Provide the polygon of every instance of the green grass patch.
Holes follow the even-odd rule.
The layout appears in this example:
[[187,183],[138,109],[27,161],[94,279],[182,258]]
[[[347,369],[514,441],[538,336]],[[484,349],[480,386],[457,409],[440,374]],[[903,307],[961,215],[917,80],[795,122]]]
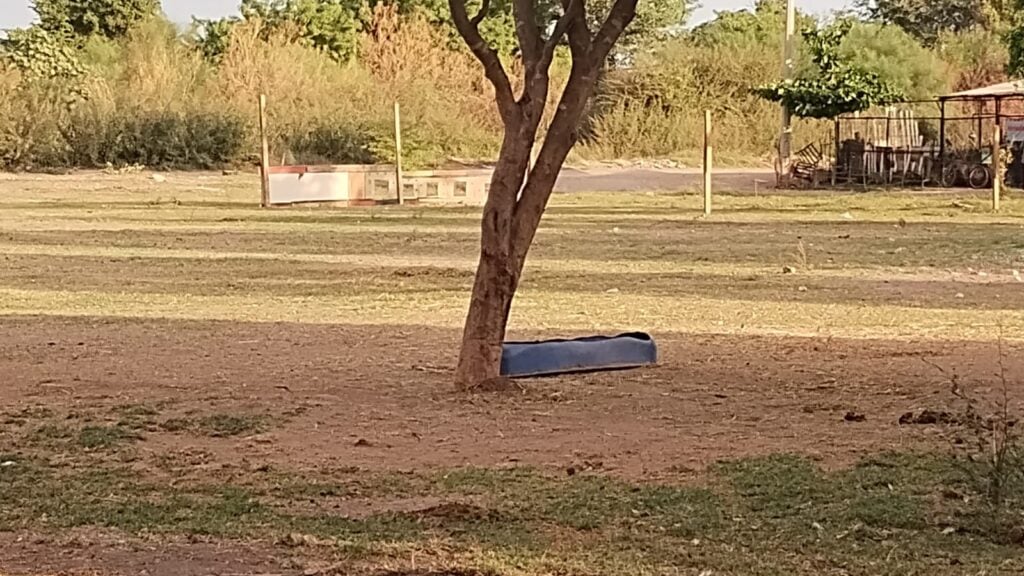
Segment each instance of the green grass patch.
[[223,438],[256,434],[266,431],[270,426],[270,420],[266,417],[258,415],[244,415],[220,413],[193,418],[187,417],[180,417],[170,418],[159,423],[159,427],[168,432],[186,432],[196,435]]
[[123,444],[139,440],[142,436],[134,431],[120,425],[110,425],[106,426],[86,426],[77,433],[77,445],[88,450],[113,450]]
[[[820,574],[825,565],[853,574],[970,573],[1010,574],[1023,568],[1019,544],[978,524],[983,515],[943,496],[947,491],[963,489],[961,465],[942,456],[894,454],[869,459],[849,469],[825,473],[809,461],[790,455],[722,463],[695,485],[633,483],[600,476],[555,477],[527,469],[503,470],[461,469],[435,474],[364,473],[353,469],[304,474],[301,480],[281,482],[295,474],[249,476],[244,486],[235,482],[155,483],[113,463],[78,469],[35,459],[0,469],[0,529],[95,526],[137,533],[187,534],[280,541],[284,534],[303,534],[317,542],[333,542],[371,555],[383,548],[437,546],[465,554],[483,550],[529,574],[587,565],[592,574],[659,573],[672,568],[710,570],[725,574]],[[1012,536],[1014,526],[1004,526],[1006,536]]]
[[49,445],[69,440],[74,437],[76,432],[74,427],[64,424],[50,422],[42,425],[33,430],[29,436],[29,440],[34,443]]

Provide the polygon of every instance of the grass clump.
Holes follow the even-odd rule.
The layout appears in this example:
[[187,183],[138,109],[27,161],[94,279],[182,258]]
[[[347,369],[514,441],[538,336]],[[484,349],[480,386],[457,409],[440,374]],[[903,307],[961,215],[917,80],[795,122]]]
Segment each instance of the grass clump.
[[221,438],[255,434],[266,431],[269,427],[268,418],[257,415],[244,415],[220,413],[194,418],[171,418],[163,421],[158,425],[164,430],[170,432],[187,432],[197,435]]
[[107,426],[86,426],[78,432],[76,440],[77,445],[88,450],[109,450],[114,449],[126,443],[133,442],[141,439],[141,435],[120,425],[109,425]]
[[[344,470],[291,475],[180,482],[153,482],[113,463],[87,469],[65,469],[38,459],[0,470],[0,526],[99,526],[134,533],[194,534],[279,541],[287,533],[289,545],[338,544],[372,559],[378,550],[439,544],[456,554],[472,554],[474,550],[511,562],[527,573],[564,570],[585,562],[595,574],[618,574],[626,566],[639,573],[657,573],[670,568],[760,575],[768,564],[780,573],[812,575],[823,560],[850,573],[912,573],[961,574],[965,571],[1024,569],[1017,545],[989,539],[973,529],[973,518],[951,508],[942,495],[963,478],[955,462],[944,456],[921,454],[884,454],[837,472],[824,472],[806,460],[791,455],[720,463],[697,485],[635,483],[598,476],[555,477],[527,469],[507,470],[460,469],[438,474],[367,473]],[[373,491],[379,485],[402,489]],[[951,519],[960,524],[947,531]]]

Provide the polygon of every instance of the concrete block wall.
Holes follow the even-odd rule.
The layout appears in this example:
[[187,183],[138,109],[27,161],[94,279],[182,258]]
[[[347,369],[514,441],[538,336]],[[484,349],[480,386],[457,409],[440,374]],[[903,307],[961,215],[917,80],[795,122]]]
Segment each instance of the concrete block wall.
[[[270,171],[270,196],[272,205],[326,202],[352,205],[392,203],[397,201],[397,176],[393,165],[338,165],[334,166],[273,166]],[[403,174],[403,200],[429,204],[482,206],[486,200],[491,177],[491,170],[411,171]]]

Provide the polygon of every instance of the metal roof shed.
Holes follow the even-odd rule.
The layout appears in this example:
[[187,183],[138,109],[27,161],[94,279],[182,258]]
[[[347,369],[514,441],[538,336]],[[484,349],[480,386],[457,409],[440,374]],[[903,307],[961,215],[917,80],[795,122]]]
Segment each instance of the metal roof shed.
[[[1015,99],[1024,101],[1024,80],[1016,80],[958,92],[939,97],[940,113],[940,165],[944,163],[946,148],[946,125],[947,121],[946,104],[950,102],[973,102],[983,105],[987,102],[994,102],[995,113],[994,120],[998,125],[1002,120],[1002,105],[1005,100]],[[983,137],[983,122],[985,115],[978,113],[977,140],[979,147]],[[996,147],[1002,143],[995,143]]]
[[973,89],[954,93],[940,97],[939,101],[960,101],[1001,100],[1015,97],[1024,98],[1024,80],[1019,80],[996,84],[986,87]]

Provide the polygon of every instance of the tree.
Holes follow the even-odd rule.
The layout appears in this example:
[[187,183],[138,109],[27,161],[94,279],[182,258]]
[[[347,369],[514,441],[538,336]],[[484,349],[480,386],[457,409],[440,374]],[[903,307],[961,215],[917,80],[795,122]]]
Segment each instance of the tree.
[[240,17],[229,17],[216,20],[193,19],[192,41],[199,51],[209,60],[217,62],[229,46],[232,32],[236,24],[248,20],[258,20],[261,24],[261,36],[265,38],[277,33],[286,32],[297,40],[323,51],[340,61],[347,61],[356,55],[359,36],[369,18],[370,12],[367,3],[360,0],[241,0]]
[[212,62],[219,63],[222,57],[230,47],[232,34],[235,26],[240,20],[236,18],[225,18],[213,20],[193,18],[190,39],[203,57]]
[[[694,0],[647,0],[637,6],[635,18],[618,43],[618,49],[630,53],[661,39],[674,29],[683,25],[696,3]],[[589,0],[587,7],[589,25],[594,29],[598,27],[613,5],[613,0]]]
[[37,26],[33,26],[23,29],[9,30],[7,37],[0,40],[0,61],[6,61],[19,70],[28,79],[75,80],[84,74],[85,70],[75,50],[54,33]]
[[39,25],[52,33],[82,37],[97,35],[113,39],[122,37],[139,22],[160,13],[160,0],[34,0],[32,7],[39,17]]
[[927,45],[935,44],[943,32],[959,33],[978,27],[988,29],[995,29],[999,23],[1013,15],[1012,0],[858,0],[858,4],[869,16],[882,22],[897,25]]
[[804,76],[755,89],[755,94],[769,101],[784,103],[795,115],[805,118],[832,118],[843,114],[866,110],[874,106],[889,104],[903,99],[902,94],[890,84],[882,80],[878,74],[853,64],[842,55],[840,49],[852,26],[850,21],[842,20],[824,29],[811,29],[804,32],[803,37],[815,69]]
[[[701,46],[768,45],[781,50],[781,39],[784,31],[786,15],[786,0],[757,0],[753,10],[717,11],[714,19],[695,27],[689,36]],[[813,18],[797,11],[797,29],[806,29],[816,25]]]
[[1013,26],[1006,36],[1006,41],[1009,53],[1009,62],[1007,68],[1007,72],[1011,75],[1018,78],[1024,77],[1024,0],[1014,0],[1014,9]]
[[1008,65],[1008,51],[1001,34],[981,28],[959,34],[943,33],[937,44],[937,52],[947,67],[945,75],[952,91],[962,91],[990,85],[1004,81],[1006,77]]
[[326,51],[338,60],[347,60],[355,55],[359,34],[362,28],[361,24],[368,16],[366,3],[359,0],[242,0],[241,12],[244,19],[261,19],[269,31],[282,29],[289,26],[294,26],[298,35],[306,42],[315,48]]
[[1009,57],[1008,72],[1013,76],[1019,78],[1024,77],[1024,22],[1014,28],[1007,36],[1007,41],[1009,49]]
[[[536,0],[512,0],[516,34],[523,65],[523,87],[517,96],[498,53],[481,35],[480,26],[487,17],[489,1],[485,0],[474,17],[469,17],[465,0],[448,0],[456,29],[483,67],[484,73],[494,88],[496,104],[504,126],[502,143],[483,213],[481,228],[481,249],[456,372],[456,385],[465,390],[499,377],[502,347],[512,303],[526,258],[562,165],[578,138],[578,127],[599,75],[617,41],[635,16],[637,0],[616,0],[596,32],[590,29],[585,0],[562,0],[562,14],[552,23],[539,18]],[[570,74],[534,164],[530,167],[531,152],[540,127],[550,87],[550,68],[556,49],[565,40],[572,60]]]
[[876,74],[883,83],[904,96],[916,100],[929,100],[949,90],[946,71],[934,51],[927,49],[905,31],[895,26],[858,22],[852,26],[838,49],[838,56],[844,62],[854,62],[860,70]]

